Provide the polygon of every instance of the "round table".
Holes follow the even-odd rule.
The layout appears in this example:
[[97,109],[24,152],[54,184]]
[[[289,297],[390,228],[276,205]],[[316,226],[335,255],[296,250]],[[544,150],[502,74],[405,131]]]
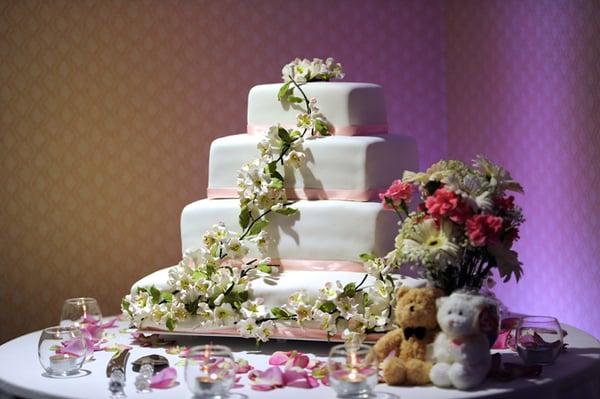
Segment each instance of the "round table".
[[[380,383],[375,391],[395,394],[403,399],[422,398],[531,398],[535,397],[554,398],[600,398],[600,343],[592,336],[576,328],[565,325],[568,335],[564,341],[569,344],[567,352],[562,354],[553,366],[544,367],[541,377],[534,379],[519,379],[508,382],[500,382],[489,379],[474,391],[461,391],[430,386],[416,387],[391,387]],[[103,351],[95,352],[93,361],[85,363],[83,368],[90,372],[81,377],[57,379],[45,377],[37,358],[37,346],[40,331],[19,337],[0,346],[0,398],[9,398],[13,395],[26,398],[109,398],[108,381],[104,371],[112,353]],[[141,347],[134,344],[128,363],[126,393],[128,398],[192,398],[185,382],[181,358],[176,355],[168,355],[164,347]],[[187,337],[177,336],[178,345],[192,345],[209,343],[231,346],[236,357],[246,358],[256,369],[263,370],[268,367],[268,358],[275,351],[299,350],[312,356],[324,360],[332,344],[324,342],[272,341],[257,347],[253,341],[239,338]],[[154,353],[165,355],[177,369],[179,385],[165,390],[156,389],[149,393],[137,393],[134,386],[135,374],[131,369],[131,362],[141,356]],[[251,398],[280,399],[305,398],[309,395],[311,399],[335,397],[335,392],[329,387],[323,385],[313,389],[305,389],[288,387],[265,392],[252,390],[245,374],[240,382],[245,386],[231,391]],[[122,330],[127,326],[122,321],[117,328],[106,330],[110,337],[110,343],[132,344],[131,334]],[[503,361],[521,362],[515,352],[501,351]]]

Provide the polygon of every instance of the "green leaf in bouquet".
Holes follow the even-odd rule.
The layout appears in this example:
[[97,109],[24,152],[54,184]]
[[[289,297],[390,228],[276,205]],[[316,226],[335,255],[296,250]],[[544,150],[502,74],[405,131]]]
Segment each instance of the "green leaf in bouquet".
[[334,302],[330,301],[325,301],[319,308],[320,310],[326,313],[332,313],[336,310],[336,306]]
[[356,284],[353,282],[346,284],[343,289],[343,295],[349,298],[353,298],[356,293]]
[[152,286],[151,286],[149,291],[152,298],[152,302],[157,305],[160,301],[161,293],[156,287]]
[[290,88],[291,81],[289,81],[287,82],[281,86],[278,92],[277,97],[279,101],[285,100],[287,96],[291,93]]
[[207,263],[205,267],[207,275],[207,277],[211,277],[214,272],[216,271],[216,267],[210,263]]
[[247,206],[243,206],[240,211],[239,218],[239,223],[242,229],[246,229],[250,222],[250,212]]
[[275,307],[271,309],[271,314],[276,318],[286,320],[284,319],[288,319],[292,316],[284,309],[279,307]]
[[175,325],[176,325],[175,321],[173,318],[169,317],[166,321],[166,326],[169,331],[173,331],[175,329]]
[[253,224],[248,233],[248,236],[254,236],[259,234],[262,230],[268,226],[269,222],[268,220],[263,218],[263,219],[258,220]]
[[297,213],[298,213],[298,209],[289,207],[290,206],[285,206],[285,207],[278,209],[274,212],[284,215],[293,215]]

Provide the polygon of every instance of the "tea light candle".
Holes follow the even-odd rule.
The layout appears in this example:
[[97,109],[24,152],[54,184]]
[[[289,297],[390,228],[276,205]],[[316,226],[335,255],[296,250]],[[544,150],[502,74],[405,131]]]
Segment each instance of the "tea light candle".
[[50,365],[53,374],[67,374],[78,368],[77,367],[77,357],[72,356],[68,354],[57,354],[49,357]]

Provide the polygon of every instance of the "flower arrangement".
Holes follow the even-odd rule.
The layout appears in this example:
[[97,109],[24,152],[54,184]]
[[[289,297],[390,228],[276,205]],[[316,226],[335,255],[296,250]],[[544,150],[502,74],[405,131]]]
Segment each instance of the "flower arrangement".
[[269,258],[247,260],[251,246],[263,255],[270,242],[266,229],[269,223],[268,215],[274,212],[290,216],[298,212],[286,198],[284,177],[280,171],[283,167],[300,168],[305,160],[304,141],[330,135],[331,127],[324,116],[319,112],[316,99],[308,99],[302,88],[303,83],[344,77],[341,65],[329,57],[325,61],[318,59],[312,61],[296,59],[282,68],[284,82],[277,94],[279,101],[294,104],[299,111],[296,129],[285,129],[279,125],[271,126],[257,146],[260,157],[240,167],[237,179],[240,206],[239,223],[242,233],[230,230],[222,223],[217,224],[202,236],[203,246],[196,250],[186,251],[180,263],[169,271],[169,278],[165,290],[154,287],[142,288],[122,299],[122,309],[134,325],[139,326],[148,318],[173,330],[178,322],[194,317],[198,328],[229,327],[236,326],[242,336],[254,338],[258,341],[267,341],[274,333],[276,321],[294,321],[301,327],[311,323],[322,329],[330,336],[340,332],[347,340],[359,340],[369,332],[384,331],[391,327],[389,317],[394,299],[394,282],[389,273],[390,269],[381,259],[367,255],[363,256],[367,273],[361,281],[343,285],[339,282],[327,282],[315,299],[303,291],[295,292],[282,307],[267,309],[262,298],[252,296],[250,282],[277,272],[277,267],[271,265]]
[[[386,260],[390,265],[398,266],[406,264],[423,266],[428,279],[448,293],[460,288],[479,290],[494,268],[506,282],[514,274],[518,282],[522,274],[521,264],[512,246],[519,237],[519,227],[524,220],[522,209],[514,204],[514,197],[506,192],[523,192],[522,188],[506,170],[479,155],[470,167],[461,161],[440,161],[422,173],[404,172],[403,179],[394,181],[388,190],[380,196],[384,207],[395,210],[402,220],[396,240],[395,250],[388,255]],[[415,187],[420,193],[420,203],[417,211],[409,212],[408,207]]]

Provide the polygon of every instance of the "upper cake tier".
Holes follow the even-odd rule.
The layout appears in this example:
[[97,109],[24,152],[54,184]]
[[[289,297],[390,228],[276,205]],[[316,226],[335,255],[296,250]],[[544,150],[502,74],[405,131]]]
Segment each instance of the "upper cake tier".
[[[310,82],[301,86],[308,99],[315,98],[320,111],[327,119],[333,127],[332,134],[350,136],[361,135],[384,134],[388,132],[384,96],[382,87],[376,84],[364,83],[336,82]],[[247,130],[249,134],[264,134],[270,126],[279,124],[287,128],[295,127],[297,115],[304,109],[304,104],[284,104],[278,101],[277,96],[281,83],[259,85],[252,88],[249,93]]]
[[[335,136],[306,140],[304,145],[307,158],[305,164],[298,169],[285,168],[282,172],[285,176],[286,194],[289,199],[328,199],[361,201],[378,200],[378,193],[385,191],[391,182],[405,170],[416,170],[418,166],[416,141],[408,136],[385,135],[364,137],[339,137]],[[237,198],[237,172],[241,165],[256,158],[258,144],[260,137],[242,134],[217,138],[211,145],[209,163],[209,174],[207,194],[208,198]]]

